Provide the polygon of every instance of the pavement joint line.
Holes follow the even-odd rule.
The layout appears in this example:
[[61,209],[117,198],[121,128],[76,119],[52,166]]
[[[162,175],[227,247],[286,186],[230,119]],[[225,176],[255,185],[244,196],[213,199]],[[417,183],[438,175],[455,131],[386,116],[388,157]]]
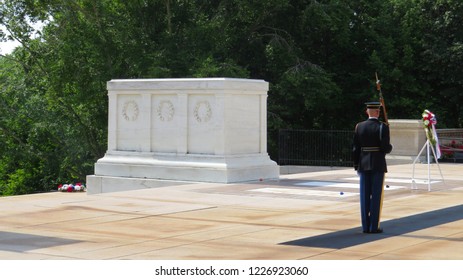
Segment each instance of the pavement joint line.
[[[414,238],[423,239],[429,241],[439,241],[441,240],[448,241],[463,242],[463,238],[459,237],[455,238],[444,237],[428,236],[419,235],[409,234],[404,234],[400,235],[400,236],[408,238]],[[454,235],[458,235],[458,233],[456,234],[452,234]],[[453,235],[448,235],[451,236]]]
[[[413,183],[414,180],[416,184],[428,184],[428,180],[422,179],[412,179],[394,178],[390,178],[386,176],[385,179],[385,183],[391,182],[398,183],[404,183],[409,184]],[[359,178],[357,177],[350,177],[348,178],[343,178],[346,180],[350,180],[359,181]],[[440,180],[432,180],[432,178],[430,184],[442,183],[444,181]]]
[[322,190],[322,191],[306,189],[301,190],[297,189],[277,188],[261,188],[257,189],[252,189],[247,191],[258,192],[266,193],[283,194],[297,195],[312,196],[317,196],[338,197],[343,196],[345,197],[358,196],[358,193],[346,192],[332,191]]
[[[297,183],[293,185],[300,186],[321,187],[326,187],[345,188],[358,189],[360,188],[359,184],[346,183],[342,182],[322,181],[307,181],[309,182]],[[387,190],[400,189],[405,189],[409,187],[401,186],[395,186],[387,185],[385,189]]]

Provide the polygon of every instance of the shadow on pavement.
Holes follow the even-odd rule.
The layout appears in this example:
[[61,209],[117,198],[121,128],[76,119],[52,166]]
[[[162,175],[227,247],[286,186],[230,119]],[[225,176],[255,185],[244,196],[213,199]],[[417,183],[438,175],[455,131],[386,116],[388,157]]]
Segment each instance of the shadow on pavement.
[[14,232],[10,232],[0,231],[0,250],[4,251],[21,252],[50,247],[71,244],[81,242],[81,241],[69,239],[60,238],[29,234],[20,233]]
[[285,245],[313,247],[337,249],[341,249],[361,244],[379,240],[412,232],[445,224],[461,220],[463,219],[463,205],[450,207],[441,209],[405,217],[381,222],[381,227],[385,231],[380,234],[363,234],[361,227],[354,228],[306,238],[280,243],[280,245]]

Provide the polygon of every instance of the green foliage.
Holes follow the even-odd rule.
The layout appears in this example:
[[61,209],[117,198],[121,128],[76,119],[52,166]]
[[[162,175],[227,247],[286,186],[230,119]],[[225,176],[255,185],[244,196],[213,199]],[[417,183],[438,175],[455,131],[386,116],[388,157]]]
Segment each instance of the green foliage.
[[[165,0],[80,0],[76,1],[54,0],[2,0],[0,4],[0,22],[9,33],[0,32],[0,39],[20,41],[21,45],[14,53],[0,57],[0,196],[54,190],[57,183],[83,181],[86,175],[93,173],[93,163],[105,153],[107,132],[107,100],[106,81],[117,78],[228,77],[263,79],[270,83],[268,102],[269,152],[277,153],[276,131],[281,128],[351,129],[356,122],[364,118],[363,102],[379,98],[375,86],[375,72],[379,73],[390,118],[419,118],[423,109],[430,109],[438,116],[438,127],[462,127],[463,32],[460,27],[463,20],[463,3],[459,0],[318,0],[265,0],[259,1],[237,0],[222,1],[204,0],[179,1]],[[37,31],[32,28],[40,21],[44,29]]]
[[[280,111],[280,117],[287,123],[292,124],[292,128],[303,128],[310,127],[319,129],[332,127],[332,123],[336,121],[337,113],[341,108],[340,90],[332,80],[331,76],[317,66],[306,63],[305,65],[298,65],[297,67],[290,69],[282,75],[278,84],[273,88],[272,92],[278,99],[275,104],[275,97],[270,104],[273,109]],[[294,110],[300,113],[294,115]],[[286,109],[291,108],[291,110]]]

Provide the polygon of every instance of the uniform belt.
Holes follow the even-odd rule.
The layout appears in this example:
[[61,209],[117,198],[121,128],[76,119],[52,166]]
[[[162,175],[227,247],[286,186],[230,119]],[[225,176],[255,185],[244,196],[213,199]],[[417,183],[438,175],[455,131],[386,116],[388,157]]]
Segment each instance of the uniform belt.
[[366,152],[379,152],[381,151],[380,148],[381,147],[361,147],[361,151]]

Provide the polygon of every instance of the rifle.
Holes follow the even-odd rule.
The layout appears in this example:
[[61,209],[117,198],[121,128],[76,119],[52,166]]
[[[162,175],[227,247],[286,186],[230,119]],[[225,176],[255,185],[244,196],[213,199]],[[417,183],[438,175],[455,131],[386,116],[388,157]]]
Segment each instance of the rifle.
[[383,111],[384,121],[387,125],[389,125],[388,120],[386,107],[383,96],[381,89],[380,79],[379,81],[377,72],[375,72],[376,78],[376,85],[377,89],[379,92],[379,101],[381,105]]

